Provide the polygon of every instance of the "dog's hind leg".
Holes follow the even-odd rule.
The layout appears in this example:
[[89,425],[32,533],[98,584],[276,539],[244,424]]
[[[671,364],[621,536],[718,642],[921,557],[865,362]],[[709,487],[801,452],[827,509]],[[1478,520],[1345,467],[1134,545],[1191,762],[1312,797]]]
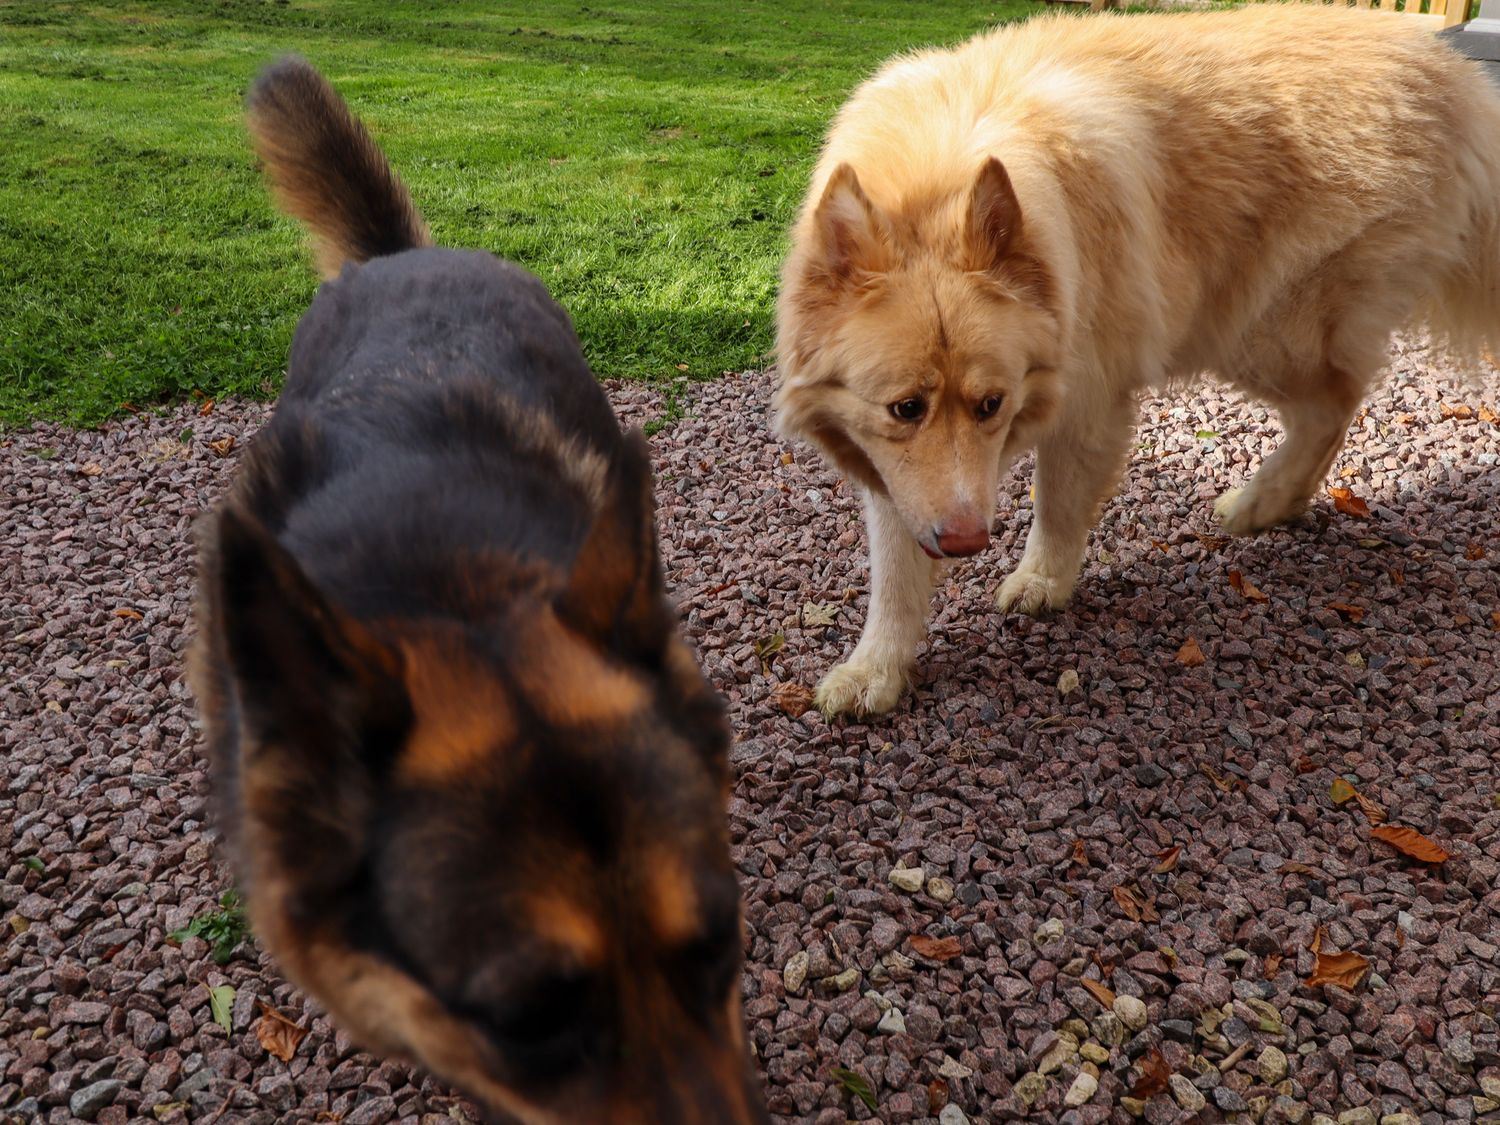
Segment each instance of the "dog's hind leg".
[[1245,486],[1225,492],[1215,504],[1215,514],[1226,533],[1248,535],[1296,518],[1303,512],[1329,471],[1346,438],[1348,428],[1368,386],[1369,378],[1330,365],[1299,395],[1282,397],[1275,403],[1285,429],[1285,439]]
[[1067,605],[1081,569],[1089,533],[1101,505],[1116,485],[1127,454],[1137,408],[1133,395],[1106,396],[1102,388],[1094,391],[1100,398],[1090,398],[1091,387],[1078,392],[1063,404],[1057,424],[1038,444],[1034,483],[1034,518],[1020,563],[1001,585],[995,599],[999,609],[1036,615]]
[[817,686],[815,703],[826,716],[847,712],[861,715],[883,713],[894,707],[904,688],[917,646],[925,635],[929,602],[939,564],[928,558],[907,530],[895,506],[885,497],[868,494],[865,501],[866,526],[870,542],[871,594],[865,630],[848,660],[832,668]]

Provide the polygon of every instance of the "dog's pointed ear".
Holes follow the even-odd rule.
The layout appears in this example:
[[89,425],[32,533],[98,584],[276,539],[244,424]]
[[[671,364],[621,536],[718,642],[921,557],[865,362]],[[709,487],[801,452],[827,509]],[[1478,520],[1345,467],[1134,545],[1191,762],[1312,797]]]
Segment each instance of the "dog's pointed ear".
[[624,436],[607,471],[594,521],[576,557],[572,572],[556,606],[559,618],[580,633],[627,659],[657,659],[674,628],[657,547],[653,485],[649,448],[643,432],[636,427]]
[[1012,250],[1021,226],[1021,209],[1005,166],[996,158],[992,157],[985,162],[976,179],[970,198],[966,246],[969,268],[981,271],[990,271],[1001,265]]
[[284,882],[295,898],[308,903],[335,892],[353,874],[363,852],[365,824],[376,754],[394,752],[411,714],[401,682],[399,658],[325,598],[272,533],[250,514],[231,506],[221,511],[212,530],[212,621],[231,685],[239,730],[237,771],[243,835],[255,875]]
[[844,162],[836,168],[826,185],[813,217],[820,253],[819,271],[826,279],[836,284],[848,283],[861,275],[885,272],[889,267],[889,227],[884,217],[867,197],[852,166]]
[[334,721],[351,723],[372,694],[400,675],[396,657],[371,637],[359,623],[336,610],[306,576],[294,558],[257,519],[231,506],[219,513],[216,530],[217,615],[242,717],[258,740],[296,739],[300,733]]

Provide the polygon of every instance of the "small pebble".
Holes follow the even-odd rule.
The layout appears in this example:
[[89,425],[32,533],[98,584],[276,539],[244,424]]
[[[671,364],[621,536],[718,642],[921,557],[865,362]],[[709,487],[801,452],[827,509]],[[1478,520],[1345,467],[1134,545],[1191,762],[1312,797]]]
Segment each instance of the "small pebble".
[[902,890],[912,893],[916,893],[922,889],[926,880],[925,871],[920,867],[913,868],[899,867],[893,867],[889,873],[888,877],[891,884]]
[[1080,1071],[1077,1075],[1064,1096],[1064,1106],[1075,1107],[1083,1105],[1091,1099],[1098,1089],[1098,1078],[1084,1071]]
[[1285,1078],[1288,1072],[1288,1059],[1284,1052],[1274,1045],[1268,1045],[1261,1052],[1257,1061],[1257,1069],[1262,1081],[1268,1085],[1274,1086]]
[[1144,1027],[1148,1020],[1148,1011],[1146,1005],[1139,998],[1124,994],[1116,995],[1112,1008],[1114,1014],[1130,1031],[1138,1031]]
[[1186,1076],[1178,1073],[1173,1073],[1169,1079],[1169,1085],[1172,1096],[1179,1106],[1188,1113],[1196,1113],[1204,1109],[1207,1103],[1203,1094],[1195,1088]]

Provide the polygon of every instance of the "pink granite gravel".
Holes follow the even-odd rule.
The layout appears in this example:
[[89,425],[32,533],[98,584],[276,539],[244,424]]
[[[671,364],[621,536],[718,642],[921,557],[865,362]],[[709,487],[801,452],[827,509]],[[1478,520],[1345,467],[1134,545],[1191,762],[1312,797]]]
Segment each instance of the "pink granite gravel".
[[[732,376],[694,389],[683,417],[654,436],[665,560],[690,634],[733,711],[737,781],[730,812],[750,924],[745,1009],[777,1121],[1127,1121],[1199,1120],[1468,1122],[1500,1107],[1500,769],[1500,425],[1478,407],[1500,400],[1500,380],[1464,386],[1407,343],[1334,470],[1371,508],[1366,521],[1338,514],[1325,498],[1296,526],[1242,542],[1215,538],[1211,498],[1246,475],[1276,441],[1270,415],[1207,387],[1144,404],[1139,451],[1096,533],[1074,607],[1045,623],[998,615],[989,597],[1022,543],[1029,516],[1023,473],[1009,480],[997,544],[955,570],[938,597],[916,689],[891,717],[865,723],[788,716],[772,694],[780,683],[810,684],[854,642],[865,610],[862,533],[852,493],[809,452],[774,440],[765,425],[769,375]],[[189,523],[225,486],[239,445],[268,415],[265,405],[223,402],[201,417],[191,405],[81,433],[44,425],[0,437],[0,1120],[418,1122],[478,1117],[474,1107],[415,1070],[360,1054],[249,945],[221,968],[198,938],[175,946],[166,936],[212,906],[226,885],[204,820],[203,768],[181,671],[192,585]],[[1435,869],[1372,841],[1361,811],[1328,796],[1338,776],[1453,854]],[[1354,991],[1304,987],[1319,926],[1329,949],[1360,952],[1373,969]],[[251,1028],[261,999],[311,1028],[289,1065],[267,1055]],[[1157,1047],[1181,1078],[1143,1105],[1127,1102],[1136,1060]],[[1145,1001],[1139,1031],[1109,1014],[1081,983],[1104,964],[1113,991]],[[662,412],[652,391],[611,387],[622,417],[643,422]],[[237,988],[228,1034],[210,1018],[208,986]],[[1124,885],[1152,904],[1159,921],[1132,921],[1113,892]],[[932,961],[912,944],[917,937],[956,939],[957,955]],[[859,1074],[877,1104],[873,1112],[834,1075],[835,1067]],[[1197,668],[1174,660],[1190,636],[1207,657]],[[1253,602],[1230,585],[1234,569],[1266,596]],[[1161,853],[1181,847],[1174,868],[1155,875]]]

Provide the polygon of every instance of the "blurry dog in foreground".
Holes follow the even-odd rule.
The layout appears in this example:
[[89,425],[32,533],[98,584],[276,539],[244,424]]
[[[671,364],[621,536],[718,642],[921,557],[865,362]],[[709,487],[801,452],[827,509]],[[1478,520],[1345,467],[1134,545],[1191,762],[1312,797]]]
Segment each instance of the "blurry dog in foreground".
[[740,900],[727,840],[728,734],[721,704],[676,633],[657,552],[649,453],[639,431],[624,436],[562,310],[532,275],[487,253],[432,249],[422,220],[371,138],[317,71],[295,58],[268,68],[248,96],[249,129],[282,205],[312,228],[326,281],[299,326],[276,415],[250,446],[230,494],[202,531],[193,685],[206,723],[220,816],[257,933],[291,978],[320,1000],[356,1039],[376,1051],[413,1057],[506,1116],[526,1122],[763,1122],[740,1014]]
[[1025,449],[1036,447],[1034,516],[1023,557],[998,591],[999,607],[1037,614],[1067,603],[1081,566],[1090,527],[1125,463],[1141,390],[1209,371],[1279,410],[1286,440],[1246,486],[1225,493],[1215,510],[1226,532],[1246,535],[1297,517],[1324,479],[1397,328],[1421,322],[1461,357],[1500,340],[1500,95],[1478,69],[1403,16],[1275,4],[1219,13],[1040,19],[987,34],[959,47],[895,60],[857,91],[833,123],[785,264],[777,321],[781,379],[775,401],[781,432],[810,440],[863,488],[870,541],[872,598],[865,633],[850,657],[822,680],[817,700],[825,712],[882,712],[896,704],[924,629],[937,560],[981,552],[990,538],[1000,474]]

